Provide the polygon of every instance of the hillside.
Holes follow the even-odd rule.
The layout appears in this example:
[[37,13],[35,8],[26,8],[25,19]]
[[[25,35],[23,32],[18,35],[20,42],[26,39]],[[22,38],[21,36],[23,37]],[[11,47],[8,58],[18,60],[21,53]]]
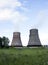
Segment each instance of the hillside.
[[48,65],[48,48],[10,48],[8,49],[0,49],[0,65]]

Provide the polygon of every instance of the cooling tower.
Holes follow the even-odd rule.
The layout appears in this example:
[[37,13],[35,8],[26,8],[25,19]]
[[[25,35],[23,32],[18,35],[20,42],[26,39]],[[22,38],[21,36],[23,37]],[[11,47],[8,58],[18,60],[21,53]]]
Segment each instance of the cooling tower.
[[20,47],[22,47],[21,37],[20,36],[20,32],[15,32],[13,33],[13,37],[12,41],[11,46]]
[[30,32],[29,38],[28,47],[33,47],[38,46],[36,47],[42,46],[40,41],[38,33],[38,29],[31,29]]

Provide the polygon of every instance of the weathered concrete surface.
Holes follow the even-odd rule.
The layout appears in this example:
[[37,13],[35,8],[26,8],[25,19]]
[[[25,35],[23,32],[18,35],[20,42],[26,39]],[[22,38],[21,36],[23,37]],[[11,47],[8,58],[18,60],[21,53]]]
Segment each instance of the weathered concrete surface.
[[29,38],[28,47],[40,46],[42,46],[40,41],[38,33],[38,29],[31,29],[30,32]]
[[20,32],[15,32],[13,33],[13,37],[12,41],[11,46],[20,47],[22,47],[21,37],[20,36]]

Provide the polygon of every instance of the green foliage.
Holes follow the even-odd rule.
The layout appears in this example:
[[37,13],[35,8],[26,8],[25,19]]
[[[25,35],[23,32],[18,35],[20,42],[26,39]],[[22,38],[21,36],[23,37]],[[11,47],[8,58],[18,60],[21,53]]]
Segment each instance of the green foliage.
[[0,36],[0,47],[4,48],[2,47],[8,47],[9,41],[9,39],[8,38],[4,36],[2,39]]
[[48,65],[48,48],[43,48],[45,49],[41,48],[11,48],[7,49],[0,49],[0,65]]
[[8,46],[9,42],[9,39],[5,37],[3,37],[2,40],[5,47]]
[[2,38],[0,36],[0,48],[2,45]]

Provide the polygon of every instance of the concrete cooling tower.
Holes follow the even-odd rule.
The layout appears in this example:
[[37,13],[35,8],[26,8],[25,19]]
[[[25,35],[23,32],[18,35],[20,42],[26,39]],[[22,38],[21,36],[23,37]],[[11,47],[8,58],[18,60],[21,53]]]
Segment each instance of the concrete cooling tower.
[[28,45],[27,47],[37,47],[35,46],[39,47],[42,46],[40,41],[38,33],[38,29],[31,29],[30,32]]
[[20,32],[15,32],[13,33],[13,37],[12,41],[11,46],[20,47],[22,47],[21,37],[20,36]]

